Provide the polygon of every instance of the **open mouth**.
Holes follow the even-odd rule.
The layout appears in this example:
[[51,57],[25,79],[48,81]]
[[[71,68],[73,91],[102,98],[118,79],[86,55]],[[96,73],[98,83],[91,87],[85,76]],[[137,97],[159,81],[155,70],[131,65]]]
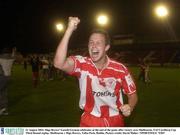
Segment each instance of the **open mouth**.
[[93,50],[92,55],[98,55],[99,53],[99,51],[94,51]]
[[99,51],[98,50],[95,50],[91,51],[91,56],[94,58],[98,57],[99,53]]

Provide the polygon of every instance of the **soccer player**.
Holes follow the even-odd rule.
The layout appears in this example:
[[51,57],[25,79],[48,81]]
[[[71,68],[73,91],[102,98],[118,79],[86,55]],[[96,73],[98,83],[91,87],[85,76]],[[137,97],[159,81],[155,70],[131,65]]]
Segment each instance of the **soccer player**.
[[[67,53],[69,40],[72,34],[76,29],[80,21],[78,17],[69,17],[68,26],[62,39],[57,48],[56,53],[54,59],[54,66],[68,73],[69,74],[77,77],[79,81],[80,89],[80,97],[79,106],[84,112],[81,117],[80,126],[83,127],[119,127],[124,126],[123,116],[127,116],[126,117],[130,116],[137,102],[136,87],[127,68],[122,64],[112,60],[108,57],[106,53],[110,47],[110,40],[108,35],[105,31],[101,30],[96,30],[92,32],[89,38],[88,49],[89,53],[89,57],[77,56],[73,56],[67,57]],[[126,94],[128,98],[128,104],[123,104],[122,91]]]

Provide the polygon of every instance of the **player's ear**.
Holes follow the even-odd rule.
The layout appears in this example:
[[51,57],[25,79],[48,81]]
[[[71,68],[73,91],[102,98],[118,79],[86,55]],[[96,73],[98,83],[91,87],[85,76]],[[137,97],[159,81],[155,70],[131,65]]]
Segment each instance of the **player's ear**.
[[106,44],[105,51],[108,51],[110,47],[109,43],[107,46]]

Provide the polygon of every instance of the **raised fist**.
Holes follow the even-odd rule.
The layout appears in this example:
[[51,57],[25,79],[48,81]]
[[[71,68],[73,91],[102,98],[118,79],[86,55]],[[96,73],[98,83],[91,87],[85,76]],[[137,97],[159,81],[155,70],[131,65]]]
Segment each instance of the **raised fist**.
[[69,28],[73,30],[75,30],[76,29],[78,24],[80,23],[80,19],[77,17],[69,17],[68,29]]

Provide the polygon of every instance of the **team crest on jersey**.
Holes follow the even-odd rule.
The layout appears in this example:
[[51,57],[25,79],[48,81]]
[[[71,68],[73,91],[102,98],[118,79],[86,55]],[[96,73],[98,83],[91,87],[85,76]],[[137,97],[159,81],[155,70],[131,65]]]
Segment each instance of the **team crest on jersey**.
[[112,87],[114,85],[115,81],[114,79],[108,79],[106,82],[106,83],[108,87]]
[[106,84],[103,78],[99,78],[99,84],[104,87],[106,87]]
[[99,79],[99,84],[104,87],[113,87],[115,82],[115,80],[113,79]]

